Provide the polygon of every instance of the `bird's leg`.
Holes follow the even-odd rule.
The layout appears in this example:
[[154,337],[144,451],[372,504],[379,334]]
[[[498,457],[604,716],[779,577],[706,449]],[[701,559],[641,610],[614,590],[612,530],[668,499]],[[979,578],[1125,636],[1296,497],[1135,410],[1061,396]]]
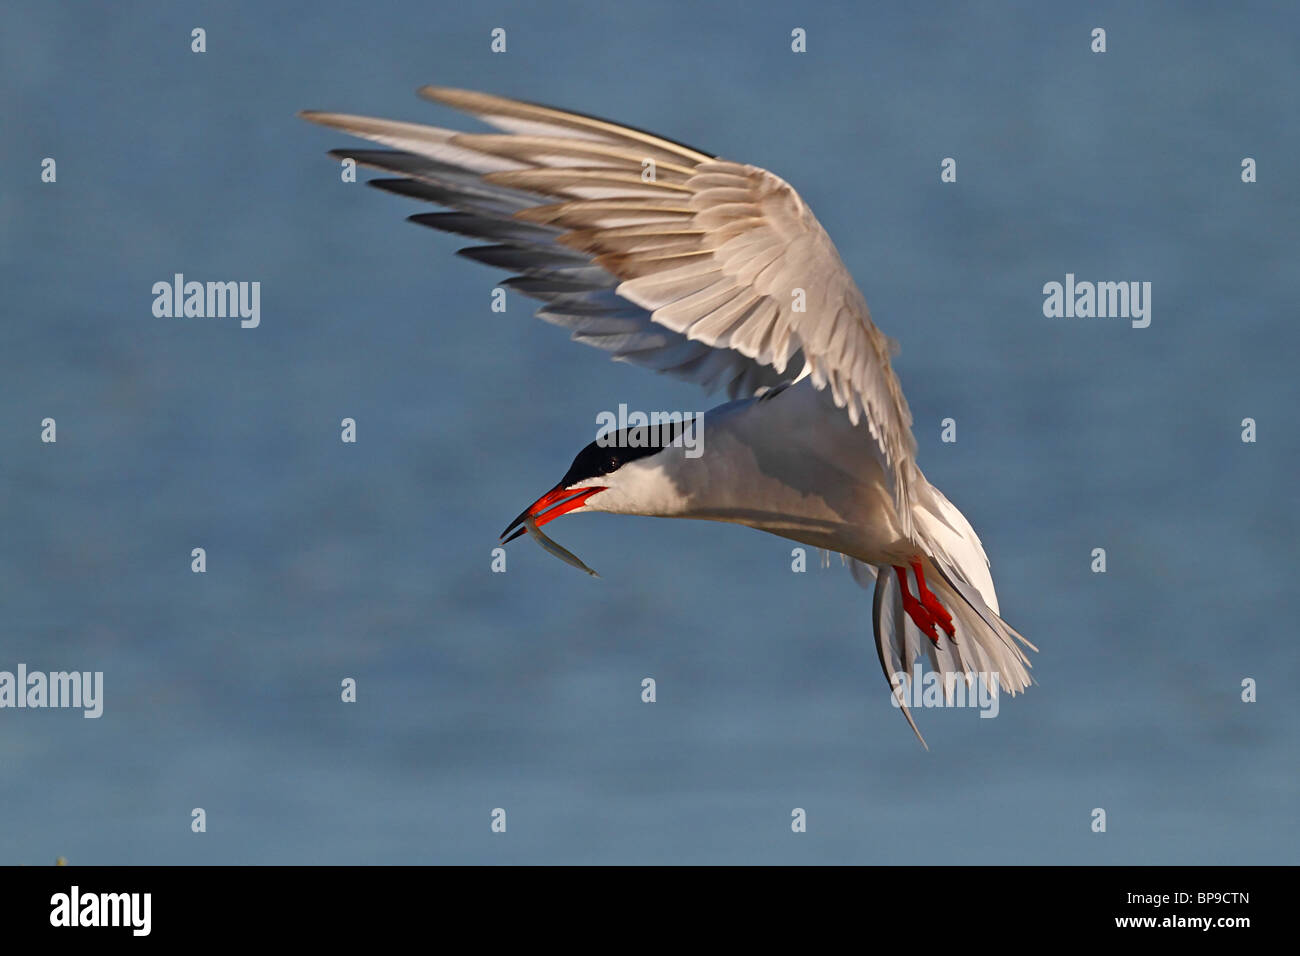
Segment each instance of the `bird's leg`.
[[952,618],[933,593],[927,588],[920,558],[915,558],[909,561],[917,579],[919,600],[937,624],[943,629],[950,639],[955,637],[955,629]]
[[939,638],[934,625],[934,619],[924,605],[910,594],[907,583],[906,569],[901,566],[892,566],[895,572],[900,585],[904,610],[919,629],[929,637],[937,647]]

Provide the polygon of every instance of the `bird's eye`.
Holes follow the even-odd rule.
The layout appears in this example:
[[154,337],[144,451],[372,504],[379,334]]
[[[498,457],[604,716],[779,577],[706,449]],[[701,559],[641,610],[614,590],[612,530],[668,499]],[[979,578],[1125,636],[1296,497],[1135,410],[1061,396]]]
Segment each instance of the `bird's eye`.
[[617,470],[620,463],[618,456],[611,455],[607,462],[606,472],[608,473]]

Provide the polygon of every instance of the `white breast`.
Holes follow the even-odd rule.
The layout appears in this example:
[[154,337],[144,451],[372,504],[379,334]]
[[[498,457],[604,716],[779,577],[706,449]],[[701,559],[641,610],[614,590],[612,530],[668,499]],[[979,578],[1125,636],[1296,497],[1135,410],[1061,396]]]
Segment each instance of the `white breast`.
[[589,500],[590,510],[741,523],[813,546],[841,552],[874,564],[899,563],[915,552],[915,547],[903,539],[874,443],[864,425],[854,425],[806,380],[769,397],[731,402],[705,413],[703,424],[703,454],[688,458],[685,448],[671,448],[623,467],[614,486]]

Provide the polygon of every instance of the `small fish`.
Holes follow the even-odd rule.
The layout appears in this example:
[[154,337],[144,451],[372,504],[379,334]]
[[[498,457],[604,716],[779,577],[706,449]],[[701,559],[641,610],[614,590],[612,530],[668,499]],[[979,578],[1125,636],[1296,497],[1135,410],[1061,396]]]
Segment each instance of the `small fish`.
[[523,520],[528,532],[544,550],[568,564],[585,572],[592,576],[599,577],[598,573],[589,567],[575,555],[545,535],[537,526],[533,517],[528,516]]

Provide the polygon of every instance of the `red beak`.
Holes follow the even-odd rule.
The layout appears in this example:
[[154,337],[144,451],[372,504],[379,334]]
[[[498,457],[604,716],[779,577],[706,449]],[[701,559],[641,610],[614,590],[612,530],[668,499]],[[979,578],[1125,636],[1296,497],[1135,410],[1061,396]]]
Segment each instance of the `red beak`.
[[502,533],[503,543],[507,543],[526,532],[527,528],[521,525],[526,518],[531,517],[539,527],[581,506],[593,495],[607,488],[597,486],[573,490],[558,486],[542,496],[522,512]]

